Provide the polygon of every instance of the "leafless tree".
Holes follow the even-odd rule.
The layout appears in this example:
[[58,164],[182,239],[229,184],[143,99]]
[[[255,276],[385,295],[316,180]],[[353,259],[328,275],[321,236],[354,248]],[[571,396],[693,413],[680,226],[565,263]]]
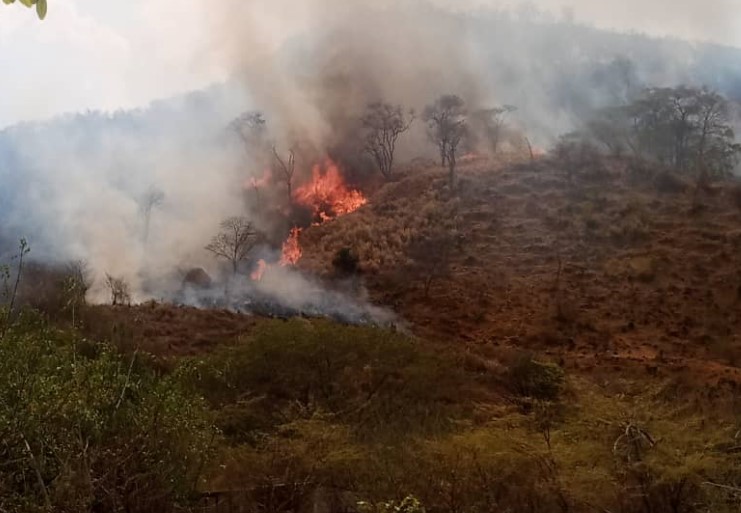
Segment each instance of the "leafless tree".
[[112,305],[130,305],[131,299],[130,289],[128,283],[122,278],[118,278],[106,273],[106,284],[109,289],[111,296],[111,301]]
[[507,116],[516,110],[516,107],[509,105],[502,106],[478,110],[474,115],[492,152],[497,153],[505,134],[505,130],[507,122]]
[[67,263],[65,270],[66,275],[63,284],[65,295],[65,308],[71,312],[73,327],[76,322],[76,313],[80,307],[84,306],[87,292],[91,285],[92,279],[92,275],[89,264],[84,260],[75,260]]
[[455,182],[456,157],[459,145],[467,135],[467,126],[466,122],[467,114],[464,101],[456,95],[443,95],[432,104],[425,108],[423,118],[428,125],[428,135],[431,141],[437,145],[441,156],[441,165],[447,165],[449,170],[449,180],[452,188]]
[[236,134],[243,143],[243,147],[249,159],[253,159],[266,151],[266,139],[267,125],[262,113],[258,111],[250,111],[242,114],[229,124],[229,129]]
[[228,260],[232,266],[233,274],[237,273],[239,262],[245,260],[258,241],[258,234],[251,222],[244,217],[235,216],[225,219],[221,224],[221,232],[212,238],[210,243],[204,248],[216,256]]
[[391,178],[393,169],[393,164],[396,145],[399,136],[409,129],[414,120],[414,112],[410,111],[407,116],[403,112],[401,106],[395,106],[381,102],[368,104],[365,114],[360,120],[365,132],[364,149],[375,161],[381,173],[387,180]]
[[295,154],[293,149],[289,149],[288,156],[288,160],[284,161],[279,155],[275,146],[272,149],[277,165],[279,173],[280,171],[281,178],[286,184],[287,190],[288,204],[291,205],[293,201],[292,194],[292,182],[295,171]]
[[164,192],[159,189],[154,187],[150,187],[140,200],[140,209],[144,222],[144,229],[143,238],[145,243],[148,241],[150,229],[151,217],[152,212],[156,207],[160,207],[164,201]]

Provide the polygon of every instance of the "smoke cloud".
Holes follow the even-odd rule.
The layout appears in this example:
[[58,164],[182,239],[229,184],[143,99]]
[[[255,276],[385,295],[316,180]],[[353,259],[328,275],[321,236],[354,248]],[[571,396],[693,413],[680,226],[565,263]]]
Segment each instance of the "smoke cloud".
[[[283,151],[291,145],[310,146],[316,158],[342,147],[358,154],[357,120],[368,102],[382,100],[420,111],[442,93],[458,94],[473,108],[509,104],[518,107],[510,120],[540,146],[547,147],[560,134],[574,128],[592,109],[620,101],[629,89],[644,85],[705,84],[741,99],[741,61],[738,50],[635,35],[610,33],[576,23],[569,14],[549,15],[533,10],[493,10],[482,4],[475,9],[452,8],[449,1],[336,0],[227,0],[214,3],[204,14],[209,36],[208,65],[231,71],[230,82],[195,94],[156,103],[141,111],[72,115],[46,123],[20,125],[0,132],[0,241],[28,237],[34,258],[52,263],[84,258],[93,266],[98,280],[90,299],[103,301],[107,295],[100,279],[106,272],[129,280],[138,300],[176,297],[184,270],[202,266],[215,276],[220,267],[204,249],[223,218],[249,211],[244,182],[264,171],[245,160],[244,148],[226,128],[244,110],[257,109],[265,113],[271,137]],[[362,318],[366,307],[297,274],[277,269],[272,277],[246,291],[303,311],[351,302]],[[401,142],[398,160],[434,154],[419,120]],[[141,201],[152,190],[163,192],[163,202],[152,209],[148,231]],[[298,160],[299,173],[307,173],[314,162]],[[591,11],[597,3],[564,3]],[[198,293],[189,300],[201,302],[205,294]]]

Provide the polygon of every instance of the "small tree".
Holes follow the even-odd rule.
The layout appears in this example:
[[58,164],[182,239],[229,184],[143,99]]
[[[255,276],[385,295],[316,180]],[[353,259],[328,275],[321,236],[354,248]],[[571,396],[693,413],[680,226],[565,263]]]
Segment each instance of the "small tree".
[[409,129],[414,120],[414,114],[411,110],[407,116],[402,111],[401,106],[393,106],[387,103],[377,102],[368,105],[361,122],[365,132],[364,151],[374,159],[381,173],[387,180],[391,178],[393,170],[393,164],[396,145],[399,136]]
[[130,305],[131,299],[130,289],[128,283],[122,278],[118,278],[106,273],[106,284],[109,289],[111,296],[111,301],[112,305]]
[[479,124],[492,153],[497,153],[500,147],[505,134],[505,130],[507,123],[507,116],[516,110],[516,107],[509,105],[478,110],[474,115],[475,119]]
[[267,125],[262,113],[258,111],[250,111],[242,114],[229,124],[229,129],[242,141],[244,150],[249,158],[254,157],[254,153],[260,153],[265,150],[266,140]]
[[251,222],[245,218],[236,216],[225,219],[221,224],[221,232],[212,238],[210,243],[204,248],[216,256],[228,260],[231,264],[233,272],[236,275],[239,263],[247,258],[247,257],[256,244],[258,239],[258,235]]
[[152,212],[156,207],[160,207],[163,203],[165,197],[163,191],[154,187],[150,187],[140,200],[140,211],[142,215],[144,223],[144,227],[143,240],[146,245],[149,236],[151,217]]
[[273,153],[278,166],[282,181],[286,183],[287,190],[288,206],[292,205],[293,201],[292,192],[292,182],[295,171],[295,154],[293,149],[289,149],[289,154],[287,162],[283,160],[278,153],[275,146],[273,146]]
[[65,277],[62,284],[65,295],[65,302],[64,307],[70,310],[72,318],[72,325],[74,326],[76,322],[76,313],[85,303],[86,294],[90,287],[92,281],[90,268],[87,262],[83,260],[78,260],[67,263],[65,271]]
[[467,134],[466,118],[467,114],[464,101],[456,95],[443,95],[425,109],[423,117],[428,126],[428,138],[438,146],[441,158],[441,165],[448,165],[449,173],[449,180],[452,188],[455,182],[456,155],[460,144]]

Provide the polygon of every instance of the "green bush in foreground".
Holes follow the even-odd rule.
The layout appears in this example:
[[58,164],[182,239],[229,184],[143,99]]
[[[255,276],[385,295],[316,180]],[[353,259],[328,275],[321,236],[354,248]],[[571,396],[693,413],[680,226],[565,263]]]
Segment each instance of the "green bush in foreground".
[[466,402],[460,396],[461,373],[443,357],[433,354],[405,335],[375,328],[337,325],[327,321],[296,320],[268,323],[246,341],[190,365],[189,379],[198,394],[202,394],[220,414],[220,426],[228,437],[235,441],[248,441],[279,425],[324,414],[333,420],[353,425],[356,434],[375,436],[429,432],[445,428],[458,407]]
[[173,378],[156,376],[138,354],[124,358],[105,346],[95,345],[69,334],[52,329],[32,315],[23,314],[0,340],[0,507],[1,511],[110,512],[169,511],[178,500],[185,499],[194,488],[213,436],[202,402],[184,394]]

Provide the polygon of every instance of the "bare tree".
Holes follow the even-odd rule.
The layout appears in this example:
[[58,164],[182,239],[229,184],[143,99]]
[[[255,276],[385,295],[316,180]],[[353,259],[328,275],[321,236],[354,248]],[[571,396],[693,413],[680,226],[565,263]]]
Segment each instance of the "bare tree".
[[364,149],[375,161],[381,173],[387,180],[391,178],[393,169],[393,164],[396,145],[399,136],[409,129],[414,120],[414,112],[410,111],[408,115],[403,114],[401,106],[393,106],[387,103],[379,102],[368,104],[364,116],[360,119],[365,132]]
[[507,116],[516,110],[516,107],[509,105],[502,106],[478,110],[474,115],[492,152],[497,153],[505,134],[505,130],[507,122]]
[[243,217],[236,216],[225,219],[221,224],[221,232],[212,238],[210,243],[204,248],[218,257],[228,260],[232,266],[233,274],[237,273],[239,262],[245,260],[258,241],[258,234],[250,221]]
[[122,278],[117,278],[107,273],[106,274],[106,284],[109,289],[111,296],[111,301],[112,305],[130,305],[131,299],[130,289],[128,283]]
[[75,326],[76,322],[76,312],[84,305],[87,292],[91,286],[92,278],[92,274],[89,264],[84,260],[69,261],[65,267],[65,277],[62,284],[65,294],[64,308],[70,310],[72,318],[72,325]]
[[466,118],[467,114],[464,101],[456,95],[443,95],[432,104],[425,108],[423,118],[428,125],[428,135],[431,141],[437,145],[441,156],[441,165],[448,165],[449,173],[449,180],[452,188],[455,182],[456,155],[460,144],[467,134]]
[[235,133],[243,143],[243,147],[247,155],[250,160],[261,153],[265,152],[266,146],[266,122],[261,112],[257,111],[250,111],[242,114],[229,124],[229,129]]
[[140,211],[143,217],[144,223],[144,228],[143,239],[145,244],[148,241],[150,229],[151,215],[154,208],[159,207],[164,203],[164,192],[159,189],[154,187],[150,187],[140,200]]
[[293,203],[292,192],[292,182],[295,171],[295,154],[293,149],[289,149],[288,161],[284,161],[279,155],[275,146],[273,146],[273,153],[278,166],[282,181],[286,182],[288,202],[289,206]]

